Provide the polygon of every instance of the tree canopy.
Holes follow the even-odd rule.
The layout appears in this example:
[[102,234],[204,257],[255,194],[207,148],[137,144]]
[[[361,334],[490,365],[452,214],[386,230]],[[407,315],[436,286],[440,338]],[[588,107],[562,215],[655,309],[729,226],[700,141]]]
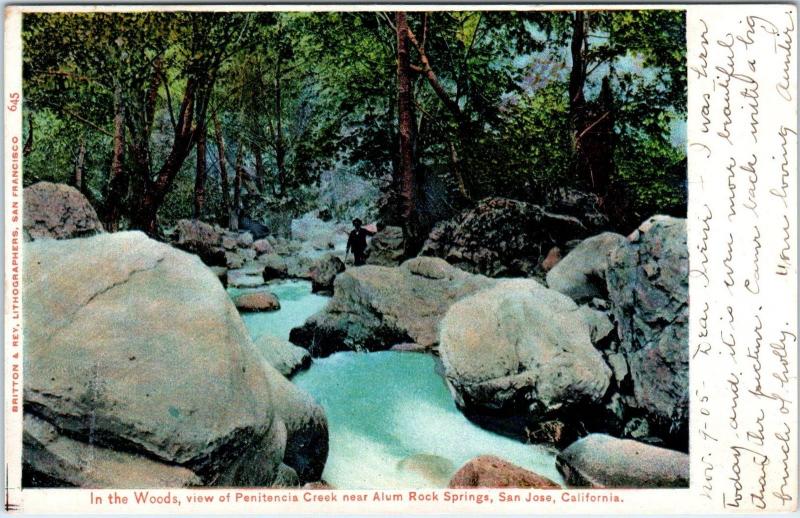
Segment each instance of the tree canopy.
[[[565,187],[596,192],[621,229],[654,212],[685,213],[685,130],[686,102],[684,12],[679,10],[583,11],[288,12],[218,13],[211,12],[47,13],[25,14],[23,64],[26,148],[25,181],[50,180],[72,182],[92,200],[109,228],[140,228],[154,235],[177,219],[192,216],[235,227],[240,216],[262,219],[276,213],[298,215],[314,207],[323,175],[359,178],[380,186],[384,195],[381,219],[406,225],[412,211],[421,230],[486,196],[506,196],[536,203]],[[411,212],[400,210],[405,200],[413,204]]]

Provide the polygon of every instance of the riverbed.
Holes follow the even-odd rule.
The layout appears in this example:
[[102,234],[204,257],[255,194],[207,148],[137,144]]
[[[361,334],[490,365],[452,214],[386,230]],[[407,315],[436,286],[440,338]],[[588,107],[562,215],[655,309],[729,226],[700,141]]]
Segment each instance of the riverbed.
[[[337,489],[387,488],[445,488],[453,473],[468,460],[483,454],[495,455],[560,483],[564,483],[555,466],[555,450],[542,446],[525,444],[487,431],[471,423],[458,411],[442,378],[436,371],[436,358],[426,353],[385,351],[369,353],[345,352],[314,360],[310,369],[296,375],[292,381],[312,395],[324,408],[328,417],[330,450],[323,478]],[[281,311],[265,313],[243,314],[244,322],[254,337],[268,332],[287,339],[291,328],[302,324],[307,317],[323,308],[328,298],[311,294],[309,282],[292,280],[269,285],[281,302]]]

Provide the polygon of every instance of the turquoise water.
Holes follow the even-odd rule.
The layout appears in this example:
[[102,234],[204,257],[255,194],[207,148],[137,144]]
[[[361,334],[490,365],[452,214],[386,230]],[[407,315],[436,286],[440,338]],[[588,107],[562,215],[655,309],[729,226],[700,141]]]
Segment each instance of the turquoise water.
[[[294,376],[292,381],[310,394],[325,408],[329,425],[330,451],[323,478],[335,487],[341,489],[380,488],[445,487],[454,472],[467,461],[481,454],[495,455],[561,483],[562,479],[555,467],[555,451],[539,446],[528,445],[484,430],[471,423],[458,411],[443,380],[435,371],[436,361],[433,356],[419,353],[385,351],[370,353],[345,352],[314,360],[310,369]],[[287,339],[291,328],[301,325],[307,317],[323,308],[329,298],[311,294],[309,281],[289,280],[268,285],[281,301],[281,309],[274,312],[241,314],[254,339],[266,332]],[[242,291],[232,288],[228,290],[232,296]]]
[[481,454],[495,455],[561,483],[562,479],[555,466],[555,451],[543,447],[529,445],[483,430],[470,422],[458,411],[443,380],[435,371],[435,359],[427,354],[387,351],[370,353],[343,352],[315,361],[310,369],[295,376],[292,381],[315,397],[326,410],[329,422],[330,452],[323,478],[335,487],[344,489],[380,488],[445,487],[452,474],[467,461]]
[[[288,280],[267,284],[267,288],[278,297],[281,305],[281,310],[269,312],[241,313],[242,318],[251,335],[254,340],[264,334],[268,333],[281,338],[288,339],[291,328],[302,325],[309,316],[320,310],[327,304],[329,297],[322,296],[311,293],[311,282],[302,280]],[[228,292],[232,297],[247,290],[232,288],[228,288]]]

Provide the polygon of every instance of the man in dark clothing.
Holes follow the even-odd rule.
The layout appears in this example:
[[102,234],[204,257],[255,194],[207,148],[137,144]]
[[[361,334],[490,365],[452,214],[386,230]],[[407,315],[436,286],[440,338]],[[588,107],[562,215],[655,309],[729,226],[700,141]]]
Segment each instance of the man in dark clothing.
[[352,221],[354,228],[350,233],[347,244],[345,259],[350,250],[353,250],[354,260],[354,266],[360,266],[365,264],[367,243],[366,237],[375,234],[361,227],[362,223],[360,219],[357,218]]

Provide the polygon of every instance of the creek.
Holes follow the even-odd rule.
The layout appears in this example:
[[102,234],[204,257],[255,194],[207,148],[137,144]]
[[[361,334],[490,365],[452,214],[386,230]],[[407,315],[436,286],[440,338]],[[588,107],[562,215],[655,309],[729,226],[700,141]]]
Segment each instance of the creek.
[[[555,466],[555,450],[542,446],[525,444],[487,431],[473,424],[458,411],[443,379],[437,372],[437,359],[431,355],[409,352],[384,351],[369,353],[344,352],[313,360],[311,368],[294,376],[292,381],[313,396],[324,408],[328,417],[330,450],[323,478],[337,489],[400,488],[444,488],[455,471],[467,461],[479,455],[488,454],[497,456],[563,484],[563,480]],[[281,302],[281,310],[274,312],[242,315],[253,338],[268,332],[287,339],[289,330],[302,324],[306,318],[324,307],[328,299],[311,293],[309,282],[292,280],[269,285]]]

